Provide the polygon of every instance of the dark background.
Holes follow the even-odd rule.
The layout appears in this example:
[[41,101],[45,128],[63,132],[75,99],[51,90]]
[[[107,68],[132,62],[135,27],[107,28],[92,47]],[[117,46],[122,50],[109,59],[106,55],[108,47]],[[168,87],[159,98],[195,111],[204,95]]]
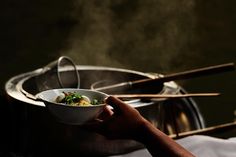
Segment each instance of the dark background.
[[[165,0],[148,1],[142,0],[115,0],[99,1],[93,0],[89,1],[83,0],[37,0],[33,1],[25,0],[6,0],[1,2],[0,8],[1,12],[0,17],[0,40],[0,67],[2,72],[0,76],[1,97],[4,93],[4,85],[6,81],[15,75],[36,69],[43,66],[62,55],[66,55],[72,57],[77,64],[96,65],[116,67],[130,69],[145,72],[153,72],[167,74],[212,65],[236,61],[236,10],[235,8],[236,2],[232,0],[223,1],[219,0],[177,0],[173,1]],[[222,96],[215,98],[199,98],[194,100],[196,100],[208,126],[216,125],[233,121],[235,119],[234,110],[236,110],[235,89],[236,85],[235,80],[236,76],[235,71],[210,76],[181,81],[177,82],[184,87],[188,92],[221,92]]]

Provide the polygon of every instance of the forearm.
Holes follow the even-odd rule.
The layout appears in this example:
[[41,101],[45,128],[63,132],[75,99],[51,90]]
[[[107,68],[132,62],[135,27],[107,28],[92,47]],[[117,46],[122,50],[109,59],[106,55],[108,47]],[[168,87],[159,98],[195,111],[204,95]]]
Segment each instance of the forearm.
[[160,157],[164,156],[175,157],[194,157],[194,155],[193,155],[177,143],[162,132],[156,128],[150,123],[147,121],[143,121],[144,125],[142,125],[138,132],[139,135],[138,135],[136,140],[144,144],[149,151],[152,155],[152,156],[156,156]]

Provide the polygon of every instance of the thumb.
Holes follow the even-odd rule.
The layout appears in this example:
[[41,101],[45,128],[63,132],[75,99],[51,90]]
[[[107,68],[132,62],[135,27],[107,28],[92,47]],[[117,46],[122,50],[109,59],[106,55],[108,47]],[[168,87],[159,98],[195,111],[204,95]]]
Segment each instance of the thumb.
[[115,97],[111,96],[110,96],[105,99],[105,103],[106,103],[114,108],[114,113],[121,113],[127,110],[129,107],[128,105],[119,99]]

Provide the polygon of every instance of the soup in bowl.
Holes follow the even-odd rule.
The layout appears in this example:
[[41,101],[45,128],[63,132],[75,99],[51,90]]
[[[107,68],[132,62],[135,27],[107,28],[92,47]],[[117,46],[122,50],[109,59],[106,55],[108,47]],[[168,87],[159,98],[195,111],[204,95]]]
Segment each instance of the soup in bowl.
[[109,96],[108,95],[104,93],[98,91],[86,89],[61,88],[62,89],[53,89],[44,91],[37,94],[37,98],[44,102],[45,106],[54,117],[61,122],[68,124],[76,125],[80,125],[88,122],[91,121],[97,117],[103,110],[106,104],[104,102],[105,98]]

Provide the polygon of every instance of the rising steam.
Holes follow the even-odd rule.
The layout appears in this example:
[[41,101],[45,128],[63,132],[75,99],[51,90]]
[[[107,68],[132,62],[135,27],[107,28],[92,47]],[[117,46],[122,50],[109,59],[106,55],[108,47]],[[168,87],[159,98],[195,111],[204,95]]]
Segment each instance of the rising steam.
[[168,71],[176,69],[192,63],[192,60],[196,57],[194,51],[192,50],[192,45],[194,42],[195,24],[194,7],[195,5],[194,0],[178,0],[174,1],[164,0],[153,0],[149,1],[141,0],[125,0],[85,1],[74,1],[74,7],[72,11],[71,16],[78,21],[77,24],[71,32],[68,42],[68,49],[62,52],[62,53],[74,58],[74,59],[78,64],[95,65],[101,65],[117,67],[122,67],[134,69],[142,71],[152,71],[157,72],[157,70]]

